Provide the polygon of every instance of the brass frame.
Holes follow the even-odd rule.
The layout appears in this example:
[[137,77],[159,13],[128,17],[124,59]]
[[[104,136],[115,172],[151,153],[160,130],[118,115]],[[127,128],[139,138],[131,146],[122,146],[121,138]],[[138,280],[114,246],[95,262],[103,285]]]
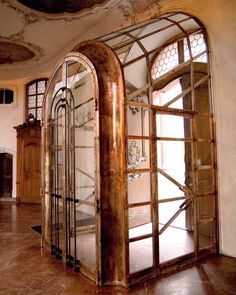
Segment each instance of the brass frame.
[[[208,49],[194,57],[190,54],[190,60],[183,61],[169,72],[154,80],[151,76],[151,70],[154,59],[163,47],[186,36],[190,50],[189,36],[194,32],[202,32],[207,45],[206,33],[202,24],[195,18],[182,13],[167,13],[158,18],[150,20],[102,37],[97,40],[84,42],[75,47],[72,54],[85,58],[94,66],[94,74],[97,78],[97,83],[95,88],[96,106],[96,159],[98,168],[96,172],[97,192],[97,218],[98,229],[97,254],[97,272],[96,283],[104,285],[116,285],[129,286],[157,276],[190,263],[198,261],[201,257],[218,251],[218,214],[215,127],[212,106],[210,106],[210,112],[199,112],[194,109],[190,110],[170,108],[171,104],[182,96],[191,95],[192,106],[195,106],[195,91],[200,86],[207,82],[209,92],[208,97],[211,105],[210,67],[195,62],[196,58],[203,54],[209,55]],[[159,219],[158,204],[176,200],[182,200],[186,202],[183,209],[188,206],[190,201],[194,203],[194,222],[195,234],[194,252],[167,262],[160,264],[159,254]],[[191,159],[194,183],[194,194],[186,187],[182,186],[157,166],[157,144],[158,140],[190,142],[192,149]],[[43,244],[46,248],[50,243],[49,239],[50,233],[49,211],[50,180],[49,176],[50,158],[50,127],[51,123],[47,116],[47,99],[44,104],[43,137],[43,144],[46,149],[42,158],[43,176],[42,180],[43,216]],[[165,114],[191,118],[192,135],[187,138],[178,138],[158,137],[156,133],[156,113]],[[153,241],[153,266],[134,273],[129,273],[129,243],[151,237]],[[149,204],[152,212],[152,233],[129,239],[128,209]],[[129,204],[127,192],[128,184],[127,175],[134,172],[141,173],[150,172],[150,184],[151,194],[150,201]],[[169,81],[189,72],[191,85],[164,106],[153,105],[152,94],[154,90],[162,89]],[[137,140],[148,140],[150,153],[150,168],[128,169],[127,165],[128,155],[128,139]],[[134,107],[149,111],[149,134],[135,135],[128,134],[127,110]],[[158,200],[158,172],[163,174],[178,186],[187,196],[165,200]],[[137,87],[126,84],[126,68],[141,60],[145,60],[147,73],[144,85]],[[174,27],[179,29],[180,33],[170,38],[154,49],[147,50],[142,42],[143,38],[149,38],[166,30]],[[214,194],[215,204],[215,217],[199,220],[198,199]],[[212,246],[203,249],[199,249],[199,226],[204,223],[212,223],[214,227],[214,242]],[[200,142],[209,142],[211,146],[211,165],[196,166],[197,144]],[[213,184],[212,192],[202,193],[197,192],[199,170],[212,170]],[[208,118],[211,132],[209,140],[197,137],[197,130],[196,119],[198,115]],[[129,54],[134,44],[138,45],[142,53],[128,61]],[[131,100],[144,92],[148,98],[147,102],[136,102]],[[144,35],[141,35],[149,25],[157,25],[156,29]],[[194,23],[194,28],[184,28],[183,24],[189,21]],[[194,78],[194,73],[203,73],[203,77],[196,82]],[[158,22],[163,20],[170,23],[159,29]],[[48,86],[46,97],[50,88],[50,82]],[[126,86],[130,89],[126,93]],[[57,72],[58,65],[53,75]],[[117,38],[117,43],[113,42]]]

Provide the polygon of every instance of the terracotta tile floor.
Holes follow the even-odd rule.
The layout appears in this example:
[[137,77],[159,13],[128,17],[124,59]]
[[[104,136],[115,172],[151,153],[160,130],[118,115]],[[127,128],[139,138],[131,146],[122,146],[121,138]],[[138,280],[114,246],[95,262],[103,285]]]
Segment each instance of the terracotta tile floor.
[[82,275],[74,272],[72,269],[68,270],[64,269],[60,261],[56,261],[48,252],[40,248],[40,235],[31,229],[31,226],[35,226],[40,224],[40,207],[36,205],[17,205],[10,203],[0,202],[0,295],[17,294],[77,294],[81,295],[86,294],[109,294],[162,295],[187,294],[191,295],[210,294],[224,295],[236,294],[236,259],[223,256],[215,256],[197,265],[168,276],[147,283],[141,286],[127,290],[123,288],[96,287],[94,283]]

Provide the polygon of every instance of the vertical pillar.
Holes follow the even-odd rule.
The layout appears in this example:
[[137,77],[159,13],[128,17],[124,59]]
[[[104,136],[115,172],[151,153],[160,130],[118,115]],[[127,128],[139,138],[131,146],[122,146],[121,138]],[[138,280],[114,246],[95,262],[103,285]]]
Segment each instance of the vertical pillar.
[[126,285],[126,266],[125,219],[126,182],[124,173],[125,169],[125,142],[124,119],[124,89],[122,72],[117,58],[113,52],[105,45],[97,41],[91,41],[80,44],[73,51],[78,51],[88,57],[94,66],[97,74],[99,87],[99,99],[98,103],[99,113],[100,173],[100,217],[101,223],[100,234],[100,245],[101,249],[100,260],[100,278],[101,284],[110,285]]

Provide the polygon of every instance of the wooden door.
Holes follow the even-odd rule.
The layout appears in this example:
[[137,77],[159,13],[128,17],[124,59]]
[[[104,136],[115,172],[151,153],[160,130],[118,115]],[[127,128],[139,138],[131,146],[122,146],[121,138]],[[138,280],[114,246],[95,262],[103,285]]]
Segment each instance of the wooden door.
[[12,155],[11,155],[7,153],[1,153],[0,156],[0,197],[12,197]]
[[23,191],[24,191],[22,200],[32,203],[40,203],[40,145],[35,140],[34,142],[30,141],[25,143],[24,148],[24,174]]

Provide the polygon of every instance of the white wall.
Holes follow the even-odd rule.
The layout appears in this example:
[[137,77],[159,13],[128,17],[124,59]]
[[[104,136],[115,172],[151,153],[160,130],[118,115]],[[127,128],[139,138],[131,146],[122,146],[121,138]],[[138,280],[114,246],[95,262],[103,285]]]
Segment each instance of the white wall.
[[14,103],[11,105],[0,105],[0,152],[3,153],[3,152],[10,153],[13,157],[13,186],[12,197],[15,198],[16,196],[16,154],[17,150],[16,131],[13,127],[23,123],[23,119],[24,113],[23,114],[24,104],[24,86],[22,81],[10,81],[8,82],[0,83],[0,88],[7,88],[9,87],[14,90]]

